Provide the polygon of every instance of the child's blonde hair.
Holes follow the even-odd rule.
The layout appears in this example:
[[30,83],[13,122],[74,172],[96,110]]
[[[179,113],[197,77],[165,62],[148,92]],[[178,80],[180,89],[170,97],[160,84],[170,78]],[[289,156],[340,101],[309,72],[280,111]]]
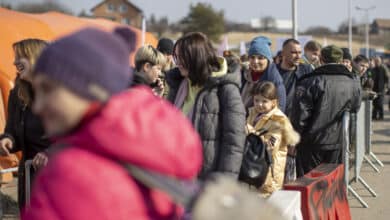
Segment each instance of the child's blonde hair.
[[138,49],[135,55],[135,67],[137,71],[141,71],[144,64],[149,62],[152,66],[157,65],[165,66],[166,62],[166,57],[160,52],[152,46],[150,45],[146,45]]

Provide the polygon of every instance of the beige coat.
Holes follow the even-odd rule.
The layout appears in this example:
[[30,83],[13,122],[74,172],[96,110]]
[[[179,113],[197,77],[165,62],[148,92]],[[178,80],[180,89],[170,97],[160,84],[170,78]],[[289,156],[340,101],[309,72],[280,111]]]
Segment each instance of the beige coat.
[[248,128],[248,132],[252,132],[256,131],[260,129],[265,129],[269,131],[262,136],[263,140],[271,147],[273,163],[273,177],[270,169],[268,175],[264,184],[260,189],[261,194],[265,196],[269,195],[273,192],[277,190],[282,188],[284,177],[288,146],[294,146],[298,143],[300,138],[298,133],[294,130],[288,118],[281,110],[276,107],[268,113],[262,116],[260,120],[255,124],[254,123],[257,113],[253,107],[249,109],[249,116],[247,119]]

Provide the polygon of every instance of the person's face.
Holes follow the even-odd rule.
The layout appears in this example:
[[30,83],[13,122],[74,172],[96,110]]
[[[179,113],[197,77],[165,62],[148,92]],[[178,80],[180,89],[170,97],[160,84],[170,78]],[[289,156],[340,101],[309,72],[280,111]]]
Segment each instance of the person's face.
[[320,59],[320,50],[315,50],[317,51],[305,51],[305,55],[309,62],[312,63],[319,63]]
[[282,56],[280,55],[278,55],[274,57],[274,63],[276,64],[280,64],[282,60]]
[[283,58],[283,62],[289,67],[291,67],[298,66],[300,62],[302,51],[300,44],[290,43],[283,48],[282,54]]
[[261,95],[256,95],[253,97],[254,105],[255,109],[257,113],[267,113],[274,109],[277,103],[277,101],[275,100],[271,100],[266,98]]
[[357,70],[359,75],[363,75],[367,70],[369,68],[369,64],[366,62],[360,62],[356,64],[356,68]]
[[264,72],[266,69],[268,65],[268,61],[266,57],[261,55],[251,55],[249,58],[249,66],[252,71],[259,72]]
[[14,64],[16,68],[17,74],[20,78],[21,79],[31,83],[32,79],[31,73],[32,71],[32,66],[27,58],[24,57],[20,57],[16,56],[14,62]]
[[159,65],[153,65],[149,63],[145,63],[147,64],[144,64],[144,72],[148,81],[149,84],[151,84],[155,82],[160,74],[161,74],[162,66],[158,64]]
[[352,71],[352,64],[350,60],[348,59],[343,59],[342,64],[346,66],[349,71]]
[[164,54],[164,55],[166,58],[166,60],[169,66],[172,62],[173,64],[173,55],[169,54]]
[[188,77],[188,69],[183,66],[183,62],[180,55],[179,50],[176,46],[175,51],[175,63],[178,68],[179,68],[180,72],[183,77]]
[[64,135],[77,126],[86,112],[91,102],[82,98],[71,92],[71,91],[45,76],[40,73],[32,78],[32,83],[35,93],[35,98],[33,104],[33,112],[38,115],[41,119],[47,135],[51,136]]

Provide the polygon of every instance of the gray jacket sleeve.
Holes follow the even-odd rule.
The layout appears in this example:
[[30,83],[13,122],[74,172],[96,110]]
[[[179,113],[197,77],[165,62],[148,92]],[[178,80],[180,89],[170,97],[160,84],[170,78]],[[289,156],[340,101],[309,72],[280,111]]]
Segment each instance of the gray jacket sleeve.
[[243,156],[244,146],[246,134],[245,133],[245,124],[246,120],[245,118],[246,114],[244,105],[242,101],[238,87],[232,84],[227,84],[220,88],[219,94],[221,114],[220,116],[222,132],[219,142],[220,143],[219,150],[218,171],[231,175],[237,178],[240,170]]

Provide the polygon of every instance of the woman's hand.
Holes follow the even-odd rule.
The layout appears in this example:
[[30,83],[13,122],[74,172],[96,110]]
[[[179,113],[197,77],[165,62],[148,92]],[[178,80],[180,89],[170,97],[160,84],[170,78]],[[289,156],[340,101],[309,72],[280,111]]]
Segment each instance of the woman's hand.
[[43,167],[46,166],[47,162],[48,162],[48,158],[47,154],[43,152],[39,152],[33,159],[32,164],[35,170],[38,170]]
[[6,137],[0,140],[0,154],[4,156],[9,156],[10,152],[10,151],[13,147],[13,143],[11,139]]

